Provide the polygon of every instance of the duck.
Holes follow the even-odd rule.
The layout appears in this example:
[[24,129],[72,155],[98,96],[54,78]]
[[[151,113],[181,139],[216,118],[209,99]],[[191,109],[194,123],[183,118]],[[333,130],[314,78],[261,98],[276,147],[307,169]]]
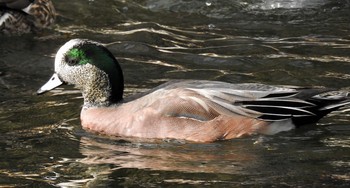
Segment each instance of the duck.
[[56,17],[56,12],[51,0],[0,0],[0,34],[9,35],[22,35],[28,33],[37,32],[45,28],[49,28],[54,24]]
[[53,76],[37,91],[39,95],[65,84],[73,85],[81,91],[84,101],[80,114],[81,126],[89,132],[115,137],[170,140],[181,140],[193,142],[212,142],[220,140],[227,140],[256,134],[272,135],[284,131],[288,131],[302,125],[311,124],[316,122],[327,114],[344,106],[350,104],[349,95],[345,92],[333,92],[329,89],[320,87],[282,86],[275,86],[258,83],[240,83],[236,84],[218,81],[200,80],[171,80],[148,91],[123,98],[124,84],[123,71],[117,60],[104,44],[86,39],[72,39],[59,48],[55,57]]

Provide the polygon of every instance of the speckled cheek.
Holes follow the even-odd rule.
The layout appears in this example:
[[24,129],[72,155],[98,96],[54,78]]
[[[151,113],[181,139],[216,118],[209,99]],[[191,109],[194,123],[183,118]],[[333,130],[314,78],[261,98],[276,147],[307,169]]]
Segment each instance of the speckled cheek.
[[70,84],[79,85],[77,86],[83,85],[86,80],[88,80],[87,76],[86,78],[87,73],[82,66],[75,66],[63,65],[59,71],[60,75],[61,76],[63,80]]

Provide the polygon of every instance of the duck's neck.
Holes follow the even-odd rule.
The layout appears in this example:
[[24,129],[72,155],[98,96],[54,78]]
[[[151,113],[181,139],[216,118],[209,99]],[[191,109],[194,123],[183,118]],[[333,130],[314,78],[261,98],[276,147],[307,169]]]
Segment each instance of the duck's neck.
[[111,100],[111,96],[109,91],[106,91],[94,89],[95,90],[87,90],[83,91],[84,104],[84,108],[97,107],[107,107],[114,103],[114,102],[115,101]]
[[91,69],[95,69],[90,72],[88,80],[84,80],[84,82],[79,85],[86,85],[82,89],[83,94],[84,98],[84,106],[95,106],[99,107],[104,106],[110,106],[110,105],[121,101],[123,97],[124,86],[124,82],[122,70],[118,62],[112,54],[112,53],[102,46],[99,47],[97,52],[92,50],[87,49],[86,52],[88,54],[92,54],[94,55],[91,60],[92,65]]
[[[84,107],[88,108],[91,107],[107,107],[113,104],[115,104],[119,102],[123,99],[123,96],[124,84],[122,79],[117,79],[114,77],[108,77],[106,74],[102,76],[98,76],[89,83],[88,82],[87,87],[82,88],[82,92],[84,100]],[[113,82],[110,81],[113,80]]]

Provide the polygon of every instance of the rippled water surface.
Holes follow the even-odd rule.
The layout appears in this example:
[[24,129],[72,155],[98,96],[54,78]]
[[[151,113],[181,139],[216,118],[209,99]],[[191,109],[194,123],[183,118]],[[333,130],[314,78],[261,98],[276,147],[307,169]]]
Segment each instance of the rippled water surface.
[[350,113],[348,107],[324,118],[318,124],[271,136],[256,136],[207,144],[186,143],[182,141],[164,140],[159,141],[131,140],[103,137],[84,131],[80,125],[79,116],[82,99],[78,91],[68,85],[43,96],[36,96],[35,92],[53,73],[54,56],[58,48],[71,38],[87,38],[105,43],[120,62],[125,74],[126,95],[144,91],[171,79],[200,79],[217,80],[236,83],[255,82],[270,84],[307,85],[331,87],[350,92],[350,2],[346,0],[241,0],[206,0],[112,0],[52,0],[60,15],[54,29],[40,34],[17,37],[0,37],[0,187],[44,187],[55,186],[68,187],[89,186],[93,187],[120,186],[162,187],[167,186],[202,187],[259,187],[263,186],[286,187],[348,187],[350,183]]

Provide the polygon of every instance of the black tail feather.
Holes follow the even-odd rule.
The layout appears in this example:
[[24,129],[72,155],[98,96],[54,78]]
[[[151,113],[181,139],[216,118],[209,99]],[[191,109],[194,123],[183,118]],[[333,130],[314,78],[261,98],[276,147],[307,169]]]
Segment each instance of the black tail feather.
[[304,89],[299,90],[298,93],[293,96],[285,96],[285,98],[279,98],[282,96],[271,96],[249,101],[237,101],[237,103],[246,108],[252,110],[262,113],[262,115],[258,118],[268,121],[277,121],[289,119],[291,118],[294,124],[297,126],[314,123],[331,112],[337,110],[342,107],[350,104],[350,98],[348,94],[344,95],[340,95],[329,93],[333,90],[325,89]]

